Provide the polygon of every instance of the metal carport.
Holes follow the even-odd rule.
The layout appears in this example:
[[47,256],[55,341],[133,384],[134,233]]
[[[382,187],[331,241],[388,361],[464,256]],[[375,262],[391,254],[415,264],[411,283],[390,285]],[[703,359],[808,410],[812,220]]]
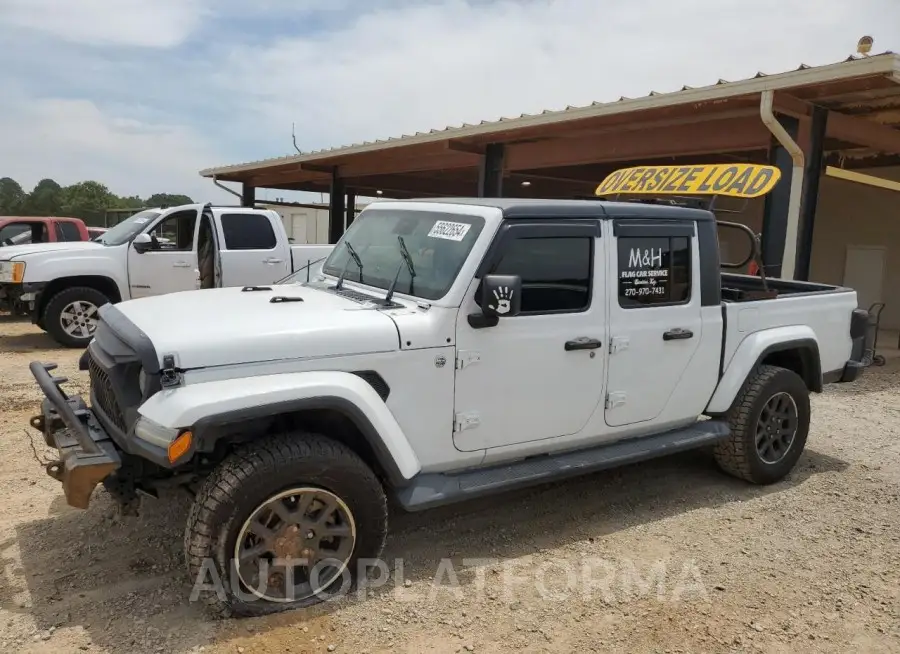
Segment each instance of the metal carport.
[[[769,162],[782,168],[782,181],[764,203],[762,225],[764,255],[770,274],[808,279],[819,182],[826,165],[849,170],[900,165],[900,56],[890,52],[819,67],[804,66],[788,72],[731,82],[721,80],[709,86],[633,98],[454,127],[325,150],[203,170],[202,176],[242,184],[242,202],[253,205],[257,187],[331,193],[330,242],[335,242],[343,232],[355,196],[421,197],[443,196],[591,197],[598,182],[613,169],[639,164],[690,164],[728,161]],[[760,111],[767,95],[770,99],[781,142],[764,122]],[[793,167],[802,167],[805,181],[800,195],[791,203]],[[801,148],[791,155],[791,141]]]

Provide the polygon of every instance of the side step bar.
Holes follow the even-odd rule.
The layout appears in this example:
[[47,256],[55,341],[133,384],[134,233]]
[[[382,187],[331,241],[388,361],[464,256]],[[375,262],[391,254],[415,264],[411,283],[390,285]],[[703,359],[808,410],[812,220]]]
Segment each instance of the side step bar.
[[730,430],[726,422],[719,420],[704,420],[686,428],[611,443],[589,449],[532,457],[510,464],[452,474],[427,473],[414,478],[409,486],[402,488],[398,494],[398,500],[406,510],[415,511],[463,500],[562,479],[651,459],[708,445],[730,436]]

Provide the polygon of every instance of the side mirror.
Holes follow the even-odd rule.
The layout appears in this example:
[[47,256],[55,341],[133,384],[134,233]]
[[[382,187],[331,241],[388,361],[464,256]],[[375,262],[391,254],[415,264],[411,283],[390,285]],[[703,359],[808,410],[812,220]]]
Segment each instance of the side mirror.
[[520,312],[521,302],[521,278],[517,275],[486,275],[482,282],[481,305],[483,314],[489,317],[493,316],[498,318],[516,316]]
[[142,233],[136,235],[132,241],[132,245],[137,253],[144,253],[154,248],[152,237],[146,233]]
[[491,327],[497,325],[500,317],[511,317],[519,314],[521,306],[521,278],[517,275],[487,275],[482,279],[480,300],[481,312],[467,316],[470,326],[477,328]]

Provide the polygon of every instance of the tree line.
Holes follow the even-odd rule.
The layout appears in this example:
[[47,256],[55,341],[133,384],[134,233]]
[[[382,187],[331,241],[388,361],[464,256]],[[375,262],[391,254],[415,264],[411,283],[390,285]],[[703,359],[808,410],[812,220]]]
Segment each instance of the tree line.
[[90,225],[106,226],[108,213],[113,212],[117,214],[146,207],[173,206],[193,203],[192,199],[186,195],[163,193],[156,193],[144,199],[137,196],[119,196],[111,192],[105,185],[95,181],[83,181],[67,186],[62,186],[52,179],[41,179],[30,192],[25,192],[21,185],[10,177],[2,177],[0,181],[0,216],[63,216],[80,218]]

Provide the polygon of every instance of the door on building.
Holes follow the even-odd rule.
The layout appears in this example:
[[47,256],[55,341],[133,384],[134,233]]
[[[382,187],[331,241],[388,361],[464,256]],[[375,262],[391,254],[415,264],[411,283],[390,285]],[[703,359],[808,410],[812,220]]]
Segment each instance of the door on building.
[[882,302],[883,292],[883,283],[885,266],[886,250],[883,246],[863,246],[849,245],[847,249],[843,280],[843,286],[856,290],[859,308],[867,308],[878,302]]

